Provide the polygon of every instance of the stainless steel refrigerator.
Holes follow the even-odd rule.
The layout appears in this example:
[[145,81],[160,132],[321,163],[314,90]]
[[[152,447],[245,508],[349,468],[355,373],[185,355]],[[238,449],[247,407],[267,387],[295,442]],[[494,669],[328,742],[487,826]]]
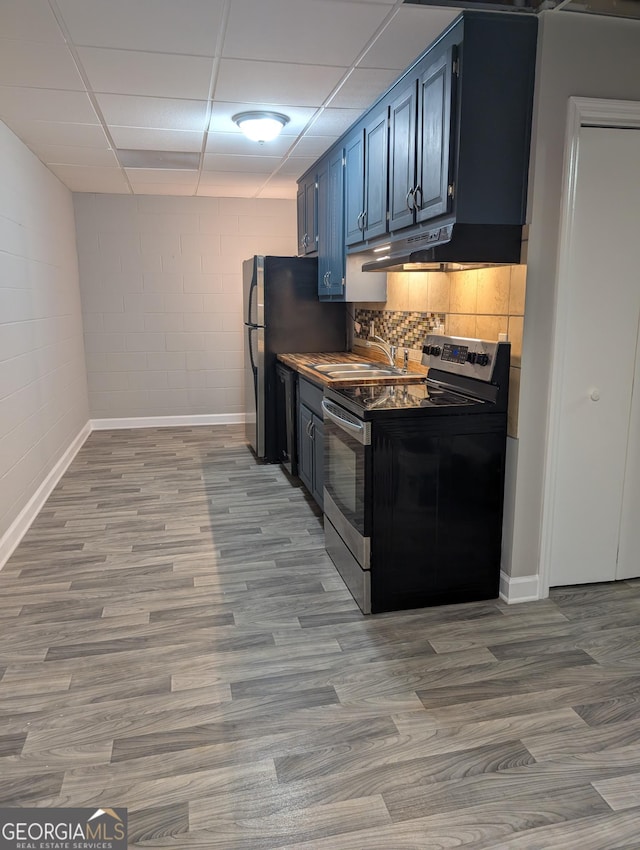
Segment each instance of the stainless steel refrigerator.
[[276,373],[277,355],[281,353],[297,353],[346,350],[346,305],[342,303],[318,301],[317,258],[255,256],[243,263],[246,437],[257,457],[268,462],[277,462]]

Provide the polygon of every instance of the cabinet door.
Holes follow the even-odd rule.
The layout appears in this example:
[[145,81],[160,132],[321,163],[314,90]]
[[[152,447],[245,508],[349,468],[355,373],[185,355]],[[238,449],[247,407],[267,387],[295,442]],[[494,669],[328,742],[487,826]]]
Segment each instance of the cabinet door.
[[414,192],[416,185],[416,96],[417,86],[414,78],[404,92],[394,102],[390,108],[389,159],[389,230],[394,231],[413,224],[415,220],[415,209]]
[[317,166],[317,220],[318,242],[318,294],[320,298],[328,293],[328,275],[330,267],[330,247],[329,222],[331,214],[331,205],[329,183],[329,167],[328,159],[324,159]]
[[419,80],[418,107],[418,155],[417,160],[416,217],[418,223],[446,213],[452,208],[453,184],[451,173],[453,161],[451,146],[453,140],[452,123],[455,112],[451,106],[456,91],[453,84],[454,50],[453,46],[436,59]]
[[317,252],[316,179],[315,173],[311,176],[306,178],[298,184],[297,201],[298,256]]
[[387,230],[387,185],[388,165],[387,161],[388,143],[388,126],[387,107],[365,128],[364,175],[364,189],[365,203],[364,230],[363,234],[365,239],[371,238],[385,234]]
[[297,225],[298,245],[297,252],[299,256],[303,256],[305,253],[306,230],[305,211],[305,192],[303,184],[299,184],[297,195]]
[[313,481],[312,494],[321,508],[323,507],[324,458],[324,428],[323,421],[313,414],[311,434],[313,446]]
[[307,238],[305,254],[315,253],[318,249],[317,244],[317,225],[316,204],[317,200],[316,195],[317,188],[315,176],[305,183],[305,219]]
[[364,197],[364,133],[359,131],[347,140],[345,148],[344,194],[345,198],[345,245],[355,244],[363,240]]
[[345,250],[344,245],[343,210],[343,165],[342,150],[321,161],[319,165],[317,175],[318,219],[318,294],[320,298],[338,298],[343,295]]
[[313,492],[314,462],[314,448],[311,433],[313,422],[313,413],[304,405],[300,404],[298,421],[299,425],[298,432],[298,473],[300,478],[309,492]]

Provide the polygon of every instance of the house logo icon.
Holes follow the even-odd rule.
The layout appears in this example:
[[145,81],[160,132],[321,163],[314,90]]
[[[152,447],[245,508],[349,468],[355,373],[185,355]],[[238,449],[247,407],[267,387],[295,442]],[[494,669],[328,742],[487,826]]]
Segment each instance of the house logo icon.
[[121,823],[123,822],[121,817],[117,813],[114,809],[110,808],[103,809],[99,807],[89,819],[88,817],[88,822],[92,821],[104,815],[107,815],[117,821]]

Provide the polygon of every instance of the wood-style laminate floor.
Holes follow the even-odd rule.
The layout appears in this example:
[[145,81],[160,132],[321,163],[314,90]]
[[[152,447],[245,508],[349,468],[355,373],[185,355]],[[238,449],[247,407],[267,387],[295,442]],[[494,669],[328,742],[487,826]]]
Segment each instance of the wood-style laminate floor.
[[325,554],[321,518],[307,497],[278,467],[255,464],[238,427],[93,432],[0,576],[0,804],[6,806],[123,806],[129,809],[130,847],[229,850],[434,850],[438,848],[629,850],[640,846],[640,582],[555,590],[549,600],[509,607],[497,600],[363,618]]

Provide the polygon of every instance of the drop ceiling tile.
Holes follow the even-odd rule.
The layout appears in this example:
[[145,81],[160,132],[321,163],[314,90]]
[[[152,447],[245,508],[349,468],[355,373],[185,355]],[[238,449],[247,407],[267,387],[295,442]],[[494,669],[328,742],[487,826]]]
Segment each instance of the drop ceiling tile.
[[89,147],[93,148],[108,149],[110,145],[101,125],[65,123],[60,123],[34,120],[30,121],[15,122],[12,127],[15,133],[31,148],[37,151],[41,147],[53,145]]
[[400,72],[409,66],[448,26],[459,14],[460,10],[434,7],[414,6],[404,4],[399,7],[396,14],[375,43],[369,49],[358,67],[365,68],[379,68],[394,69]]
[[7,38],[59,44],[64,46],[64,38],[48,3],[44,0],[3,0],[0,4],[0,32]]
[[213,185],[217,185],[222,186],[236,184],[242,184],[246,186],[251,186],[257,189],[265,183],[267,178],[263,175],[259,174],[242,172],[218,171],[203,171],[200,176],[200,186]]
[[330,107],[325,109],[315,121],[307,133],[310,137],[332,135],[337,138],[362,116],[363,110],[357,109],[348,109],[332,108]]
[[207,58],[181,55],[171,55],[146,52],[81,47],[78,52],[91,86],[95,92],[117,94],[140,95],[168,98],[204,100],[208,98],[210,80],[212,71],[212,60]]
[[[223,57],[307,64],[349,66],[353,63],[388,14],[388,7],[376,4],[354,4],[337,0],[270,0],[257,3],[253,0],[233,0],[223,50]],[[273,31],[276,20],[278,25],[278,37],[269,38],[264,35]]]
[[278,170],[277,175],[284,177],[293,176],[296,180],[303,174],[313,165],[317,158],[315,157],[289,157]]
[[64,45],[42,43],[17,39],[9,39],[0,37],[0,79],[4,85],[35,87],[54,89],[64,89],[72,91],[84,91],[85,87],[69,51]]
[[103,193],[114,193],[118,194],[131,193],[120,168],[100,168],[69,165],[51,165],[47,167],[72,191]]
[[158,169],[126,168],[125,171],[132,185],[146,183],[184,185],[191,185],[194,191],[198,178],[198,170]]
[[335,140],[335,136],[318,136],[314,137],[308,136],[304,136],[297,141],[292,152],[292,156],[308,156],[316,158],[320,156],[331,147]]
[[87,93],[75,91],[66,91],[15,86],[0,86],[0,117],[7,123],[34,119],[70,123],[98,123],[98,119]]
[[207,153],[204,157],[203,172],[225,172],[270,175],[281,163],[281,157],[271,156],[242,156],[222,155]]
[[220,64],[220,70],[215,94],[216,100],[244,102],[251,109],[251,105],[275,108],[286,113],[286,104],[315,107],[321,105],[345,73],[344,68],[271,62],[263,62],[228,59],[223,59]]
[[254,175],[242,173],[220,172],[202,172],[197,192],[197,196],[240,197],[254,197],[266,181],[264,175]]
[[159,195],[176,196],[194,196],[196,193],[196,184],[194,181],[193,185],[175,184],[164,184],[132,183],[132,188],[135,195],[144,195],[155,196]]
[[138,128],[110,126],[110,133],[117,148],[150,150],[199,152],[202,146],[203,134],[198,132]]
[[38,147],[38,157],[46,164],[60,164],[104,167],[118,167],[118,160],[113,150],[96,148],[65,145],[46,145]]
[[344,108],[353,108],[364,111],[380,96],[384,93],[397,78],[398,74],[395,70],[365,69],[356,68],[351,74],[331,102],[331,107]]
[[207,120],[207,102],[203,100],[189,100],[136,96],[97,94],[96,100],[107,124],[129,127],[204,131]]
[[297,186],[296,182],[292,177],[284,181],[270,181],[258,191],[257,197],[262,198],[287,199],[296,199],[297,195]]
[[209,56],[214,55],[218,31],[221,23],[224,0],[134,0],[56,0],[68,29],[75,44],[159,52]]

